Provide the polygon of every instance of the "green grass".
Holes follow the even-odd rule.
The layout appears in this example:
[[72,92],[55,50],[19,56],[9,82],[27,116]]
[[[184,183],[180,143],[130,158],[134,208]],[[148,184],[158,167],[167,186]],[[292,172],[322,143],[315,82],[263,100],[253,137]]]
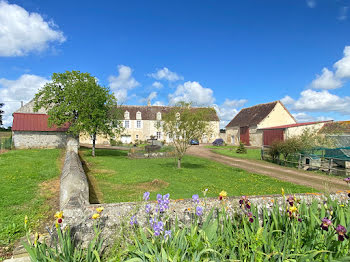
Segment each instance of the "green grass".
[[1,194],[0,201],[0,246],[11,246],[15,240],[24,235],[24,226],[23,224],[25,215],[27,215],[31,222],[31,227],[35,228],[39,226],[40,222],[48,216],[47,212],[50,210],[50,206],[45,202],[48,196],[52,197],[46,187],[40,186],[41,183],[59,177],[59,162],[60,150],[56,149],[47,149],[45,150],[14,150],[0,155],[0,190]]
[[243,170],[231,167],[210,160],[189,156],[185,156],[182,164],[183,168],[179,170],[175,166],[175,162],[173,158],[150,159],[127,159],[126,152],[115,150],[109,150],[97,149],[96,153],[97,157],[93,158],[90,151],[86,149],[82,151],[83,158],[87,163],[89,170],[90,181],[95,185],[95,190],[100,201],[106,203],[117,202],[136,201],[141,200],[143,192],[150,191],[154,200],[157,193],[163,194],[170,193],[172,199],[190,198],[194,194],[200,194],[205,188],[209,188],[208,197],[217,197],[222,190],[226,190],[229,196],[251,195],[280,194],[282,186],[287,193],[296,193],[315,192],[313,189],[274,179],[267,176],[249,173]]
[[0,132],[0,138],[3,138],[1,137],[6,138],[11,137],[11,134],[13,133],[9,132]]
[[220,149],[217,148],[219,147],[212,147],[216,149],[213,149],[212,151],[219,154],[231,157],[242,158],[247,159],[260,160],[261,158],[261,150],[259,149],[255,149],[247,148],[247,153],[245,154],[240,154],[236,153],[236,151],[237,147],[232,147],[232,150],[226,148]]

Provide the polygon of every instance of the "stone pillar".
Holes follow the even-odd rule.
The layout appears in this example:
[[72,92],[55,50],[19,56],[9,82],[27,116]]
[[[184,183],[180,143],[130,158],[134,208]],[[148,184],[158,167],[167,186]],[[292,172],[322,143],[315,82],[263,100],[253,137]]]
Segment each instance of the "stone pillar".
[[67,152],[72,151],[76,153],[78,153],[79,147],[80,147],[79,142],[79,137],[68,136],[67,141],[67,147],[66,145]]

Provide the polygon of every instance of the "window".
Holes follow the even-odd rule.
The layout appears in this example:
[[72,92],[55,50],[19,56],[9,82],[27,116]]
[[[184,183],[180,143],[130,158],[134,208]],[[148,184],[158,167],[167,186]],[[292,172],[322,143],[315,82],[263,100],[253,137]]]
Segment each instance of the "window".
[[130,129],[130,125],[129,120],[125,120],[124,127],[128,129],[129,127]]
[[136,135],[136,139],[140,138],[139,137],[139,135]]
[[137,120],[137,128],[141,128],[141,120]]
[[161,138],[161,132],[157,132],[156,135],[157,139],[160,140]]
[[156,118],[158,121],[161,120],[161,114],[162,113],[158,112]]
[[142,119],[141,112],[138,111],[136,114],[136,119],[141,120]]
[[130,119],[130,115],[128,111],[125,111],[124,115],[124,119],[129,120]]

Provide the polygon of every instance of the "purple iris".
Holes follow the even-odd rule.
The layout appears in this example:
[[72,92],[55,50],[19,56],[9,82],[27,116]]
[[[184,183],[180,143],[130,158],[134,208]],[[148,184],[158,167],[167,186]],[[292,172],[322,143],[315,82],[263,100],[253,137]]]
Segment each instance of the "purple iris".
[[331,220],[330,220],[326,217],[321,220],[322,222],[323,223],[319,226],[323,229],[322,230],[328,231],[329,227],[332,223]]
[[251,208],[251,204],[248,198],[249,197],[244,196],[243,195],[239,201],[239,203],[242,209],[243,208],[249,209]]
[[196,203],[198,204],[199,202],[199,198],[198,194],[196,194],[192,196],[192,200]]
[[158,221],[160,222],[154,222],[153,225],[154,235],[159,236],[163,231],[163,229],[164,225],[162,221]]
[[344,179],[345,182],[349,184],[350,182],[350,177],[348,177]]
[[340,241],[344,241],[344,237],[348,239],[349,238],[346,234],[347,231],[345,227],[341,225],[338,225],[335,230],[336,230],[336,232],[338,235],[338,240]]
[[253,224],[254,220],[252,212],[248,212],[247,215],[249,219],[248,219],[251,224],[252,222]]
[[289,196],[286,201],[288,202],[290,206],[293,206],[294,204],[295,198],[293,196]]
[[146,204],[145,207],[145,211],[147,214],[151,212],[151,205],[150,204]]
[[164,239],[167,239],[167,237],[171,238],[171,230],[166,230],[164,234]]
[[198,216],[202,216],[203,212],[203,208],[201,206],[197,206],[196,209],[196,215]]
[[160,212],[161,213],[168,209],[169,209],[169,205],[170,201],[169,200],[170,194],[167,194],[163,196],[161,194],[157,194],[157,200],[158,204],[156,208],[156,212]]
[[162,202],[162,195],[161,194],[157,194],[157,197],[156,197],[159,204],[161,200]]
[[145,192],[143,196],[143,200],[148,201],[150,197],[150,192]]
[[131,217],[130,220],[130,224],[131,226],[139,224],[138,223],[136,216],[135,215]]

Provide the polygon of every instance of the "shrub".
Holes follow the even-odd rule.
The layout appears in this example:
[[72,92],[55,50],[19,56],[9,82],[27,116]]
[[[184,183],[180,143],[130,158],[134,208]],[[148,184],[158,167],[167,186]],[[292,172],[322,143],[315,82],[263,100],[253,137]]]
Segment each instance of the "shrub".
[[247,149],[245,147],[244,143],[240,142],[240,144],[236,151],[236,153],[242,154],[246,154],[247,153]]
[[112,146],[116,146],[117,145],[117,141],[114,139],[110,139],[110,145]]

